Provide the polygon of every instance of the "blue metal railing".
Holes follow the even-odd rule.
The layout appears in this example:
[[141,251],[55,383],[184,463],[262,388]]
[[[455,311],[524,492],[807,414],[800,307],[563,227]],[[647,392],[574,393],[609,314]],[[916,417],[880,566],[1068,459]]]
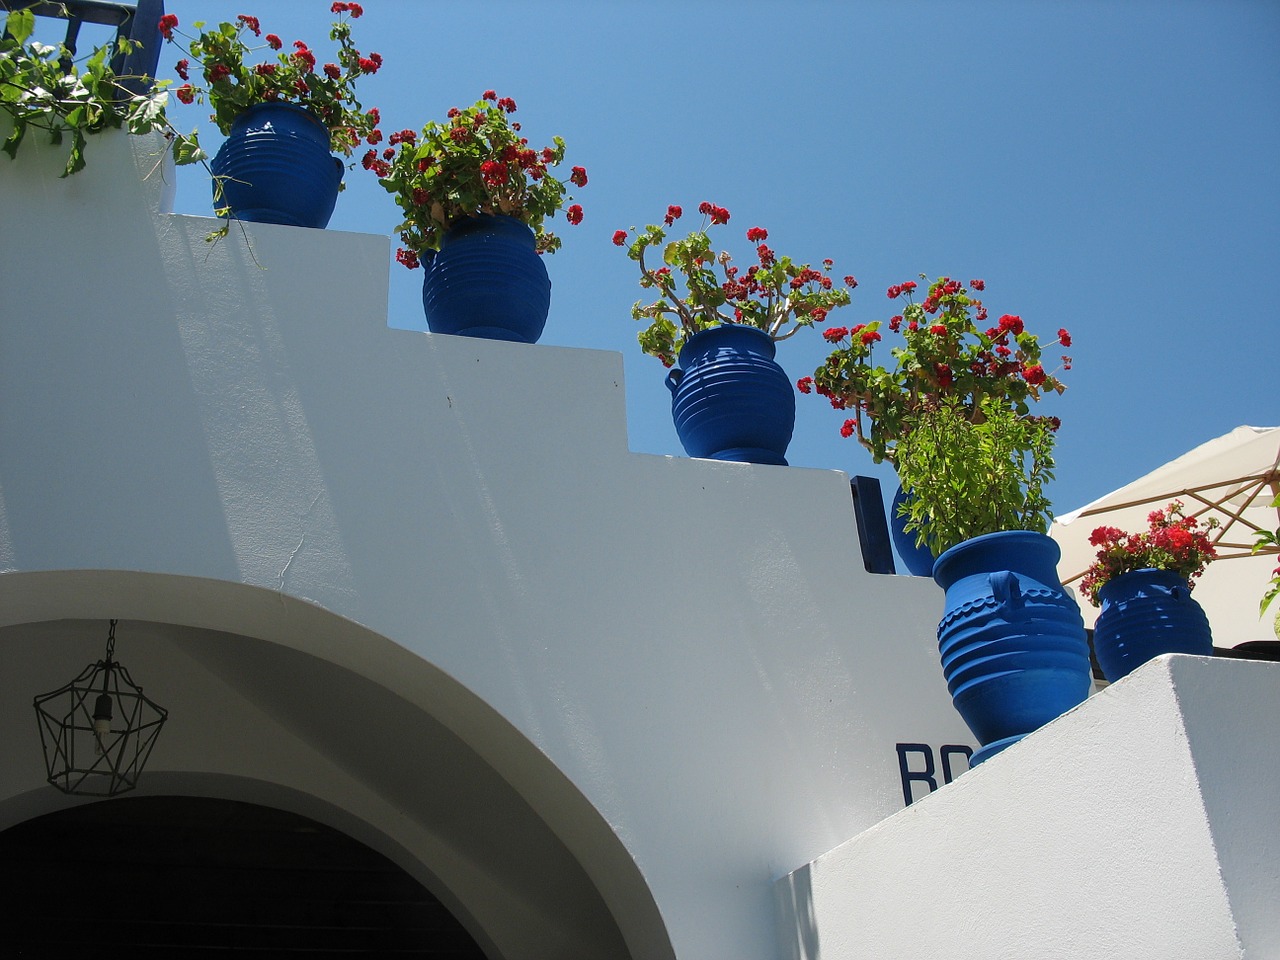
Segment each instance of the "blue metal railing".
[[[139,0],[135,3],[121,3],[108,0],[61,0],[57,3],[46,0],[0,0],[0,9],[8,12],[29,9],[37,16],[67,20],[67,32],[63,44],[73,56],[81,27],[84,22],[117,27],[116,40],[130,40],[135,47],[127,54],[120,52],[111,61],[111,68],[121,79],[121,85],[135,94],[143,94],[151,88],[158,66],[162,41],[158,24],[164,13],[164,0]],[[70,70],[70,61],[64,58],[63,68]]]

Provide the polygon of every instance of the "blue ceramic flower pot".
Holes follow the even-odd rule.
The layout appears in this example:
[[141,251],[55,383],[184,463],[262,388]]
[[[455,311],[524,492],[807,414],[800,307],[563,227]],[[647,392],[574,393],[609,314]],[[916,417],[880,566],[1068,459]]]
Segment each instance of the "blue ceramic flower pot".
[[1152,658],[1167,653],[1181,653],[1205,656],[1213,656],[1211,629],[1204,611],[1192,596],[1186,578],[1174,572],[1145,568],[1120,575],[1107,582],[1098,591],[1101,609],[1094,628],[1094,647],[1098,662],[1109,681],[1116,681]]
[[898,507],[908,499],[906,493],[900,485],[889,508],[889,526],[894,546],[907,571],[913,576],[931,576],[935,559],[927,546],[918,545],[916,541],[916,531],[908,532],[904,529],[906,520],[898,514]]
[[463,219],[444,234],[440,250],[431,258],[423,258],[424,274],[423,301],[428,329],[436,333],[530,343],[538,342],[549,314],[551,284],[541,256],[536,252],[534,231],[515,217],[485,215]]
[[794,430],[795,396],[790,380],[774,359],[776,346],[768,334],[755,327],[727,323],[698,333],[688,339],[679,353],[679,366],[671,370],[666,381],[672,393],[672,413],[676,432],[686,452],[692,457],[766,464],[787,465],[785,454]]
[[1055,540],[1031,531],[1008,531],[973,538],[944,552],[934,564],[933,578],[945,591],[945,612],[937,632],[944,675],[956,708],[982,745],[970,762],[973,766],[1084,701],[1093,686],[1088,646],[1078,606],[1059,581],[1055,567],[1061,552]]
[[214,176],[214,207],[229,207],[232,217],[246,221],[318,228],[327,226],[334,209],[343,174],[342,162],[331,155],[329,131],[304,109],[287,103],[261,103],[245,111],[235,120],[227,139],[210,163]]

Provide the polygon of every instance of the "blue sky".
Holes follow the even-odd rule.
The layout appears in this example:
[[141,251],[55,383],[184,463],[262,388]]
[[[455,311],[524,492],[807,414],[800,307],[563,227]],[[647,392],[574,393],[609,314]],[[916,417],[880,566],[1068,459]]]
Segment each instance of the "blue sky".
[[[802,262],[834,258],[836,275],[855,274],[862,285],[832,322],[845,325],[889,316],[885,287],[922,274],[985,279],[991,314],[1016,313],[1046,341],[1062,326],[1074,335],[1067,393],[1040,406],[1063,420],[1051,497],[1058,513],[1080,506],[1239,424],[1280,425],[1280,306],[1271,291],[1280,252],[1280,4],[1270,2],[1028,2],[936,3],[793,0],[789,2],[536,2],[438,3],[425,0],[369,0],[354,27],[357,45],[384,55],[385,69],[361,90],[364,104],[380,106],[387,132],[437,119],[491,88],[517,101],[525,133],[537,147],[559,133],[568,143],[567,165],[585,165],[591,182],[576,194],[587,214],[581,227],[561,226],[565,247],[549,260],[554,302],[542,343],[619,351],[624,356],[631,449],[679,455],[661,365],[640,353],[629,308],[640,295],[634,263],[609,242],[614,230],[658,220],[669,202],[693,211],[702,199],[726,206],[734,218],[719,238],[741,260],[749,255],[744,230],[763,225],[774,248]],[[256,13],[265,30],[327,51],[328,2],[279,0],[253,5],[213,0],[167,0],[184,25]],[[891,472],[837,432],[844,417],[817,397],[800,397],[791,464],[879,475],[892,489]],[[351,171],[330,228],[389,235],[398,211],[370,174]],[[420,274],[391,264],[391,326],[421,328]],[[779,359],[793,380],[811,372],[826,353],[821,337],[808,331],[780,345]],[[207,213],[208,185],[198,168],[181,170],[177,210]],[[199,123],[202,110],[174,105],[171,114],[182,128]],[[162,76],[172,77],[172,47],[162,60]]]

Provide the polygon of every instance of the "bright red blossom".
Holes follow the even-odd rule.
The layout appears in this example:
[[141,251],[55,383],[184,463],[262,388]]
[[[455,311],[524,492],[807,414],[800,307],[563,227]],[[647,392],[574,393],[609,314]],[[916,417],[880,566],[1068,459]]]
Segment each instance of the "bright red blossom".
[[583,219],[583,210],[580,204],[573,204],[566,211],[566,218],[570,224],[575,225],[580,224]]
[[1001,330],[1009,332],[1016,336],[1022,334],[1024,330],[1024,326],[1020,317],[1006,314],[1000,317],[998,322]]

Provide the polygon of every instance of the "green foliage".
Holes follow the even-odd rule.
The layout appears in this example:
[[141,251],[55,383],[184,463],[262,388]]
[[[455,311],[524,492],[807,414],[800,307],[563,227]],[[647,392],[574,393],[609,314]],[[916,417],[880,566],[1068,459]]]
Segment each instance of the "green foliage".
[[[1253,555],[1268,552],[1275,554],[1280,551],[1280,526],[1275,531],[1259,530],[1255,532],[1255,543],[1252,550]],[[1265,593],[1260,601],[1259,616],[1264,615],[1269,606],[1280,594],[1280,565],[1273,572]],[[1280,638],[1280,611],[1273,625],[1275,634]],[[1280,493],[1271,502],[1270,506],[1280,509]]]
[[985,397],[979,401],[976,415],[956,397],[907,414],[908,427],[898,440],[897,468],[900,482],[909,495],[900,512],[907,520],[904,528],[926,544],[935,557],[951,547],[973,537],[1005,530],[1029,530],[1045,533],[1048,528],[1050,503],[1043,494],[1043,485],[1053,479],[1054,426],[1045,418],[1021,413],[998,397]]
[[164,83],[155,84],[144,94],[134,94],[121,81],[134,78],[116,76],[109,63],[117,53],[129,53],[134,46],[124,39],[95,48],[81,65],[64,70],[61,60],[71,58],[66,48],[32,41],[35,19],[31,9],[10,12],[5,20],[7,35],[0,39],[0,111],[10,116],[13,128],[1,149],[13,159],[30,130],[44,131],[51,145],[59,145],[68,134],[72,143],[62,178],[84,169],[87,137],[111,129],[124,129],[136,135],[161,130],[169,136],[176,163],[193,163],[204,158],[193,138],[178,136],[165,115],[167,96]]

